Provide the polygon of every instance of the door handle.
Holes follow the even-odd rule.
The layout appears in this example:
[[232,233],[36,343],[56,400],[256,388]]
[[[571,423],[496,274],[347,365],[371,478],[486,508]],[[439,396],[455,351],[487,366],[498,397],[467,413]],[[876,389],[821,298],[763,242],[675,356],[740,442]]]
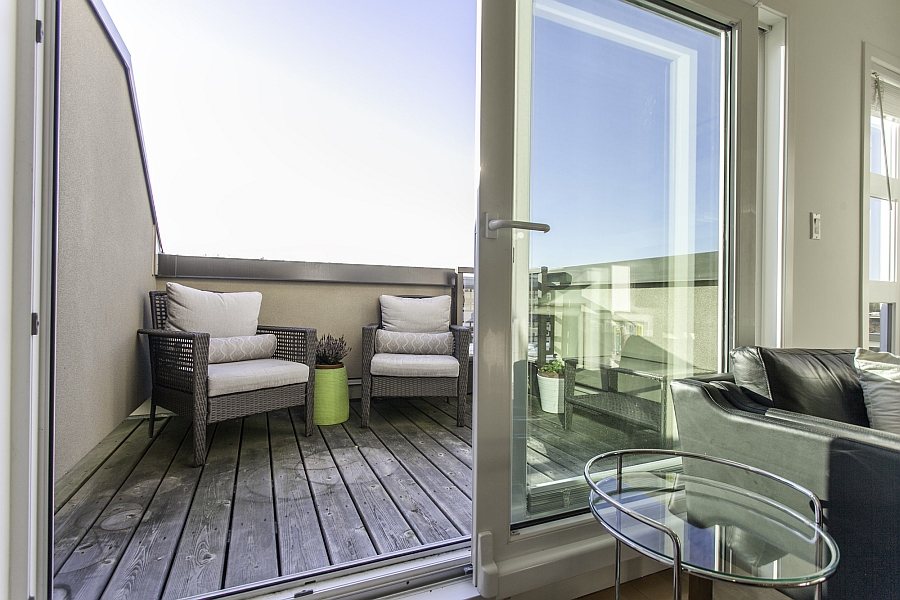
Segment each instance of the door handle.
[[546,233],[550,231],[550,226],[543,223],[502,219],[496,219],[494,215],[487,213],[483,213],[484,232],[485,237],[493,239],[497,238],[497,230],[502,229],[522,229]]

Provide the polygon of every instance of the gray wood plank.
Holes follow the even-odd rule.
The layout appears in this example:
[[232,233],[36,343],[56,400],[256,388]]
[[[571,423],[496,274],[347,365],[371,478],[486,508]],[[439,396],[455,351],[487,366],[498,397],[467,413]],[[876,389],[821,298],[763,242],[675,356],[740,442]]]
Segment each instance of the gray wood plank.
[[54,596],[64,596],[70,600],[93,600],[101,595],[143,516],[189,429],[189,423],[184,419],[177,419],[160,434],[73,552],[54,578]]
[[[324,567],[330,564],[310,487],[300,454],[294,427],[287,409],[268,413],[276,512],[278,527],[278,537],[281,574],[286,575],[304,572]],[[300,430],[303,436],[303,423]]]
[[102,465],[136,428],[142,424],[146,427],[147,420],[127,419],[121,423],[56,482],[53,489],[54,495],[54,512],[58,511],[74,494]]
[[356,446],[342,426],[324,426],[319,428],[328,447],[353,499],[357,509],[379,554],[383,554],[407,549],[422,545],[417,536],[397,507]]
[[245,417],[244,422],[233,509],[230,540],[225,575],[226,588],[278,577],[279,573],[270,455],[269,447],[267,417],[263,413]]
[[[378,412],[373,410],[370,419],[370,428],[380,440],[394,455],[456,527],[464,534],[471,534],[471,499],[427,459],[401,434],[383,419]],[[355,411],[358,407],[352,407]]]
[[[137,428],[128,437],[101,466],[58,511],[54,519],[54,546],[53,563],[54,573],[58,572],[80,541],[109,503],[154,440],[150,439],[142,428]],[[157,437],[171,424],[171,420],[157,430]]]
[[214,434],[207,457],[171,570],[163,594],[164,599],[177,599],[218,590],[222,585],[226,554],[226,545],[230,522],[242,422],[237,418],[219,423]]
[[193,437],[190,433],[185,438],[118,565],[100,600],[126,600],[130,598],[157,600],[162,593],[202,470],[193,466]]
[[536,470],[530,465],[526,464],[526,477],[528,484],[533,485],[550,482],[556,480],[549,476]]
[[425,543],[431,543],[460,538],[461,534],[404,467],[370,430],[345,424],[345,430],[353,440],[381,483],[402,511],[419,538]]
[[[355,507],[350,494],[317,427],[309,438],[300,434],[297,438],[315,502],[318,509],[324,537],[332,564],[339,564],[377,555],[376,550]],[[296,409],[290,409],[294,423],[300,423],[303,419]]]
[[[465,442],[459,437],[449,432],[440,424],[426,415],[406,401],[394,400],[391,405],[420,429],[426,433],[470,469],[473,467],[473,456],[471,444]],[[455,420],[452,421],[455,427]]]
[[[444,428],[451,433],[457,436],[465,442],[472,443],[472,415],[469,411],[469,406],[466,405],[466,415],[465,426],[459,428],[456,424],[456,406],[449,403],[442,398],[426,397],[411,399],[410,402],[415,402],[415,406],[440,423],[445,424]],[[440,414],[450,418],[450,421],[441,418]],[[452,427],[448,424],[452,422]]]
[[422,398],[409,398],[407,402],[428,416],[436,422],[442,425],[448,432],[457,437],[470,446],[472,445],[472,430],[470,426],[460,427],[456,426],[456,417],[447,413],[433,405],[428,399]]
[[575,469],[571,469],[558,464],[541,452],[535,449],[534,445],[541,447],[540,441],[536,441],[530,438],[527,440],[526,455],[526,460],[528,465],[537,472],[544,474],[552,480],[557,480],[569,478],[579,475],[582,472]]
[[463,463],[394,408],[391,403],[381,402],[376,409],[383,419],[387,423],[406,438],[412,444],[468,497],[472,498],[472,469]]

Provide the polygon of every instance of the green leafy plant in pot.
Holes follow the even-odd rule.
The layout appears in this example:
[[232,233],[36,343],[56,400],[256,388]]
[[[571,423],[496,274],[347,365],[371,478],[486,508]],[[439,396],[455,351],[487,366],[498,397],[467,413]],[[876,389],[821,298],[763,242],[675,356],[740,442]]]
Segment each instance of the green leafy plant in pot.
[[537,380],[542,411],[557,414],[564,412],[564,402],[563,398],[564,388],[564,376],[565,364],[560,359],[553,359],[539,368]]
[[315,425],[330,425],[345,422],[349,417],[349,393],[346,369],[342,362],[351,350],[343,336],[336,338],[328,334],[318,340],[316,350],[316,367],[313,411]]

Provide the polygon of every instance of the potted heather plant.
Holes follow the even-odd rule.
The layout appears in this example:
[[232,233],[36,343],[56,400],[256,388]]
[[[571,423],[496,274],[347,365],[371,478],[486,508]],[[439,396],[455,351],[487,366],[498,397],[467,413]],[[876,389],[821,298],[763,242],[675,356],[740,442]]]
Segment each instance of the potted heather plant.
[[328,334],[318,340],[316,350],[316,363],[315,386],[313,410],[314,414],[314,424],[319,425],[330,425],[345,422],[349,417],[349,395],[346,369],[342,361],[349,353],[351,349],[345,341],[343,336],[336,338]]
[[558,359],[553,359],[542,366],[538,371],[537,378],[541,408],[545,412],[558,414],[564,412],[564,401],[563,397],[564,389],[564,362]]

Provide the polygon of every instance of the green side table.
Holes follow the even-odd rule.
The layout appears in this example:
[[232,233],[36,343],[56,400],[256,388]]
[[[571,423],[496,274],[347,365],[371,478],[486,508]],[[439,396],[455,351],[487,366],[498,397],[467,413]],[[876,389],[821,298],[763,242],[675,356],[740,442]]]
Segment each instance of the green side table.
[[316,365],[314,399],[314,425],[330,425],[342,423],[349,419],[349,394],[347,373],[344,365],[340,363],[336,365]]

